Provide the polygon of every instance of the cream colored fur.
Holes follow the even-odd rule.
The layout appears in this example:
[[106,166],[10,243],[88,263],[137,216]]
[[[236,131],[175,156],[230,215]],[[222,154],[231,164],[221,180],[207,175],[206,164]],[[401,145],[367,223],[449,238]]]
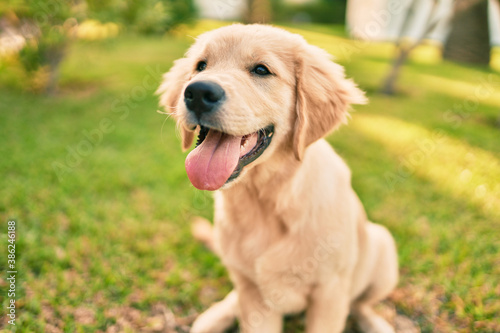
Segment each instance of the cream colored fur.
[[[183,92],[188,84],[200,80],[215,81],[225,90],[226,100],[213,116],[220,129],[229,134],[242,135],[252,133],[271,124],[275,126],[273,141],[261,157],[246,167],[238,178],[215,193],[215,213],[213,230],[208,221],[198,220],[193,229],[194,234],[218,254],[228,270],[235,290],[199,316],[192,326],[192,333],[210,333],[223,332],[238,318],[243,333],[281,333],[283,314],[306,312],[306,326],[309,333],[333,333],[342,331],[348,314],[352,312],[363,332],[391,333],[394,329],[371,309],[373,305],[386,297],[396,285],[398,277],[396,246],[390,234],[384,227],[369,222],[362,206],[351,186],[351,175],[347,166],[322,137],[344,122],[350,105],[365,103],[364,95],[351,80],[345,78],[343,68],[332,61],[326,52],[305,42],[302,37],[274,27],[259,25],[233,25],[202,34],[183,58],[175,62],[158,91],[161,95],[161,104],[176,117],[181,131],[184,150],[191,146],[196,125],[183,103]],[[273,76],[260,77],[250,72],[256,64],[266,64]],[[207,62],[207,68],[201,72],[196,71],[196,64],[202,60]]]

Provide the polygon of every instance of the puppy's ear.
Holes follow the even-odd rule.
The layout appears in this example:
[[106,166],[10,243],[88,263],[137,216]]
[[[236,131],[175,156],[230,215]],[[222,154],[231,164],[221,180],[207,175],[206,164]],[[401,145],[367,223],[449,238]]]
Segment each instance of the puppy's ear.
[[[167,113],[172,114],[175,119],[179,120],[177,112],[177,106],[184,92],[184,84],[188,81],[190,73],[192,69],[189,60],[186,58],[182,58],[175,61],[170,71],[163,75],[163,80],[159,88],[157,89],[156,94],[160,95],[160,105],[163,106]],[[181,133],[182,147],[184,151],[190,147],[193,141],[195,134],[191,129],[187,129],[178,122],[178,127]]]
[[331,57],[326,51],[311,45],[306,45],[303,51],[298,58],[296,80],[296,96],[297,100],[296,109],[297,115],[294,132],[293,146],[295,155],[298,160],[302,159],[305,149],[312,143],[323,137],[342,123],[346,121],[347,112],[351,104],[366,104],[366,99],[363,93],[352,80],[345,78],[343,67],[331,61]]

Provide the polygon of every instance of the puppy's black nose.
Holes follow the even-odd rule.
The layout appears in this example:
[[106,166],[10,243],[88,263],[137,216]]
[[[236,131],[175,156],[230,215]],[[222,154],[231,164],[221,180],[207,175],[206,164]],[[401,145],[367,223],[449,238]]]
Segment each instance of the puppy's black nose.
[[221,86],[216,83],[209,81],[197,81],[187,86],[184,93],[184,100],[187,107],[189,111],[193,112],[197,115],[198,119],[203,113],[207,113],[213,111],[219,103],[224,97],[225,93]]

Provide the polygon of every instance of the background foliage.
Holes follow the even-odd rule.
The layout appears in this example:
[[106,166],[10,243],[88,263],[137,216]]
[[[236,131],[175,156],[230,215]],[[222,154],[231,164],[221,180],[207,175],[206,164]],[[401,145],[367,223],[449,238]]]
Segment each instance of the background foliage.
[[273,19],[278,22],[305,22],[326,23],[341,24],[345,23],[346,4],[347,0],[321,0],[300,4],[286,3],[281,0],[271,0],[273,11]]
[[102,1],[92,0],[7,0],[5,4],[0,5],[0,18],[3,18],[25,38],[26,44],[20,51],[17,57],[11,57],[10,62],[19,62],[24,70],[22,78],[29,90],[51,94],[56,92],[59,75],[59,67],[65,56],[68,45],[78,34],[78,25],[84,23],[88,19],[93,19],[99,22],[115,23],[125,31],[143,34],[162,34],[174,28],[178,25],[188,23],[197,15],[193,0],[106,0]]

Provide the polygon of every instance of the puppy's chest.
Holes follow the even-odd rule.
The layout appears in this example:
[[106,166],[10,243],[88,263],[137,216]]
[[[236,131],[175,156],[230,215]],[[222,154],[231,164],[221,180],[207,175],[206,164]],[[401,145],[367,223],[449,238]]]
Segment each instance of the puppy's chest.
[[286,232],[286,228],[280,217],[266,211],[265,207],[253,206],[252,211],[235,209],[230,209],[217,219],[216,224],[217,234],[222,258],[225,265],[229,268],[236,269],[241,273],[252,279],[255,277],[255,264],[258,258],[261,256],[284,236]]

